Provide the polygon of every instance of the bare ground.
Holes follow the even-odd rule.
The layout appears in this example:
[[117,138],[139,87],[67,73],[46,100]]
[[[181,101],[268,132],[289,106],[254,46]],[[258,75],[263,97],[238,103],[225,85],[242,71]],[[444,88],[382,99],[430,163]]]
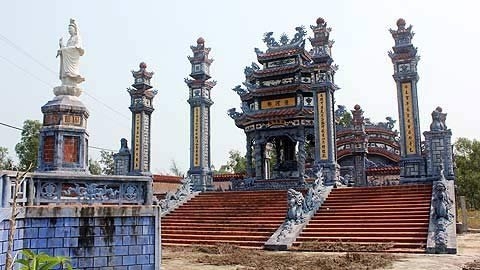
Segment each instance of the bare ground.
[[353,269],[357,270],[366,269],[401,270],[427,269],[442,270],[480,270],[475,265],[471,268],[464,265],[480,260],[480,234],[467,234],[458,236],[458,254],[454,255],[404,254],[358,253],[332,252],[328,253],[318,252],[271,252],[260,250],[250,250],[221,245],[217,247],[171,248],[163,248],[162,269],[167,270],[183,269],[188,270],[218,270],[271,269],[298,269],[346,270]]
[[[473,234],[468,234],[458,235],[457,240],[457,245],[458,247],[457,254],[453,255],[444,255],[422,254],[409,254],[398,260],[389,268],[383,268],[390,270],[400,270],[423,269],[446,270],[461,270],[464,265],[475,260],[480,260],[480,233]],[[474,270],[480,270],[480,267]]]

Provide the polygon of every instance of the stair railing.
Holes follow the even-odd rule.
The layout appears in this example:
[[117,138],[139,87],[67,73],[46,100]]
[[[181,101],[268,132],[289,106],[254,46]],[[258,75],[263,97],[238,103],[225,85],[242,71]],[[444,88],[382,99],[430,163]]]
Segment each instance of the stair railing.
[[454,180],[447,180],[445,177],[443,167],[440,167],[440,179],[433,182],[430,216],[426,253],[446,254],[444,253],[452,254],[456,254],[457,250],[456,235],[456,229],[455,194],[454,188],[455,188]]
[[286,217],[284,222],[269,239],[264,245],[265,249],[274,250],[285,250],[289,248],[320,207],[329,194],[333,187],[331,186],[324,186],[324,178],[322,168],[317,172],[317,177],[312,186],[310,186],[305,196],[300,192],[290,188],[287,192],[287,200],[288,208]]
[[193,192],[192,186],[192,181],[189,175],[181,180],[182,185],[174,192],[170,191],[166,193],[165,198],[161,200],[157,200],[156,203],[160,206],[161,212],[161,216],[164,216],[172,211],[178,207],[198,194],[198,192]]

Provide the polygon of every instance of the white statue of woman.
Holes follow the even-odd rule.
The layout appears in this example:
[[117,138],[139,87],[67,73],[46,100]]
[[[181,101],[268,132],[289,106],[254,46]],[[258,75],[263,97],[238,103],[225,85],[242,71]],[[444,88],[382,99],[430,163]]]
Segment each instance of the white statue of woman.
[[68,31],[70,35],[70,37],[65,46],[63,43],[63,38],[60,38],[59,43],[59,48],[57,53],[57,57],[60,56],[60,66],[59,77],[62,82],[62,86],[72,86],[74,87],[85,80],[79,73],[79,59],[84,53],[82,42],[78,27],[76,24],[74,19],[70,19],[70,23],[68,27]]

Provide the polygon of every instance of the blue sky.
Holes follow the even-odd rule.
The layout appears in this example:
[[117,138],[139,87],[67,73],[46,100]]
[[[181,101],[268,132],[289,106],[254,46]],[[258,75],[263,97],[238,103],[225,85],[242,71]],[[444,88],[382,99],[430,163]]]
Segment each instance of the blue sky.
[[[59,38],[68,39],[67,26],[70,18],[76,18],[81,32],[86,53],[81,59],[80,71],[86,80],[81,86],[87,93],[80,97],[91,113],[88,125],[91,145],[118,150],[120,137],[130,138],[130,124],[129,97],[126,89],[134,82],[130,72],[143,60],[155,74],[152,83],[159,92],[155,99],[152,128],[152,171],[156,173],[167,172],[173,159],[184,172],[189,168],[189,106],[187,102],[188,89],[183,79],[189,75],[190,65],[186,57],[191,54],[190,48],[201,35],[206,41],[206,46],[212,47],[211,56],[215,59],[211,69],[212,77],[218,82],[212,93],[212,162],[217,168],[226,162],[229,149],[237,149],[245,153],[245,136],[227,115],[227,109],[239,106],[240,100],[232,88],[244,81],[243,68],[255,60],[254,47],[264,49],[262,34],[272,31],[277,38],[284,32],[292,37],[296,26],[303,25],[308,29],[318,17],[323,17],[332,28],[331,37],[334,41],[333,56],[339,67],[335,81],[341,88],[336,94],[337,104],[344,104],[351,110],[355,104],[360,104],[371,121],[383,121],[386,116],[398,117],[395,85],[392,78],[393,68],[387,53],[394,44],[388,28],[396,28],[395,22],[400,16],[413,25],[414,37],[413,42],[418,48],[421,58],[418,68],[420,79],[418,86],[420,115],[422,132],[427,130],[431,120],[430,113],[439,105],[448,113],[447,126],[452,129],[454,139],[459,137],[478,138],[480,126],[474,109],[478,107],[478,73],[480,33],[478,26],[477,1],[249,1],[3,1],[0,13],[0,72],[2,76],[0,122],[20,127],[25,119],[42,119],[40,107],[53,97],[52,88],[60,84],[57,73],[59,60],[55,58]],[[21,132],[0,126],[0,145],[8,148],[11,156]],[[95,158],[99,156],[98,151],[92,149],[89,154]],[[33,57],[35,61],[20,51]]]

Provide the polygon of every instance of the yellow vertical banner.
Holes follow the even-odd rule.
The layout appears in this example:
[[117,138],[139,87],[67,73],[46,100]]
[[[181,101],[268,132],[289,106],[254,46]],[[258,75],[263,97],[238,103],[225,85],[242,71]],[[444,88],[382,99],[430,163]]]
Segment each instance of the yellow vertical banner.
[[139,170],[140,168],[140,151],[141,131],[141,113],[137,113],[136,115],[135,113],[135,118],[134,137],[134,170]]
[[200,107],[196,106],[198,107],[194,107],[193,116],[193,166],[196,167],[200,166],[200,137],[201,116]]
[[320,159],[323,160],[328,160],[328,138],[327,115],[327,106],[326,93],[322,92],[317,94],[318,105],[317,109],[318,117],[319,124],[318,122],[318,130],[320,146],[319,145],[320,155]]
[[417,154],[416,145],[415,130],[414,126],[413,103],[412,97],[411,82],[401,83],[403,101],[404,119],[404,124],[406,148],[406,154]]

